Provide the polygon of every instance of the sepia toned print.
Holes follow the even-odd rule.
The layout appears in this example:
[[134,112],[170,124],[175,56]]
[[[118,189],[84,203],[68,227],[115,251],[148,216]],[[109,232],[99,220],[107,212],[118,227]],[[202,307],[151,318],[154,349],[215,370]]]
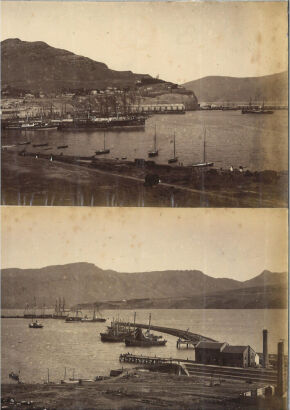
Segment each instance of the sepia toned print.
[[288,207],[288,102],[287,2],[107,2],[18,2],[2,1],[1,79],[2,83],[1,119],[2,137],[2,205],[184,207]]
[[286,409],[288,347],[287,316],[287,210],[236,209],[160,209],[64,207],[2,207],[2,313],[2,404],[3,408],[72,409],[162,409]]

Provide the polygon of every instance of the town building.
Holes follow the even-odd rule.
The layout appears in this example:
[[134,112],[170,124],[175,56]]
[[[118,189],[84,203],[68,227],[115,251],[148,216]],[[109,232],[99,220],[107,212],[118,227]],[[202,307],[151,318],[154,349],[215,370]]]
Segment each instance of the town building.
[[225,342],[223,343],[215,342],[201,341],[196,345],[195,350],[195,356],[196,362],[206,364],[226,366],[239,367],[253,367],[258,364],[257,355],[255,351],[249,346],[232,346]]

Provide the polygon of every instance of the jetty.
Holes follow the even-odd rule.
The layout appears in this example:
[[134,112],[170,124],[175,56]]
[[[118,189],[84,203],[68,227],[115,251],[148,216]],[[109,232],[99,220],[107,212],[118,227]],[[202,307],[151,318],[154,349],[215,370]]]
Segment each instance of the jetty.
[[146,324],[132,323],[127,323],[121,322],[120,324],[135,328],[149,329],[157,331],[161,333],[163,333],[178,337],[181,341],[185,341],[189,344],[195,345],[199,342],[202,341],[208,341],[215,342],[217,341],[213,339],[202,335],[190,332],[187,330],[182,330],[178,329],[159,326]]
[[175,365],[180,367],[181,373],[188,376],[207,378],[217,378],[219,379],[240,381],[248,383],[267,383],[275,385],[277,384],[277,369],[254,368],[250,367],[245,368],[214,365],[209,365],[197,363],[193,360],[178,358],[169,358],[153,356],[147,356],[128,353],[120,354],[119,359],[120,363],[127,363],[141,365],[151,368],[165,366]]

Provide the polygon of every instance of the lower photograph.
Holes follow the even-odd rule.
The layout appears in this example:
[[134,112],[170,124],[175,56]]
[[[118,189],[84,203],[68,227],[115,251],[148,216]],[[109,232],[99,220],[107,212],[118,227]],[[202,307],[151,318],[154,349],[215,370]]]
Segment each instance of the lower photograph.
[[287,409],[288,334],[287,209],[178,209],[162,208],[6,207],[1,208],[1,409],[201,409],[269,409]]

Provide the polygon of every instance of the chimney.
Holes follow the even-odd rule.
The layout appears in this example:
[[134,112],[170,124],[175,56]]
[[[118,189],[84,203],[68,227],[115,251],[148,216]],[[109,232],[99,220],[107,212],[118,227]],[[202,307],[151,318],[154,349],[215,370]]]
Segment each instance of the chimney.
[[276,394],[281,397],[282,397],[285,391],[285,387],[284,368],[284,342],[282,341],[278,343],[278,351],[277,370],[277,387]]
[[268,330],[264,329],[263,332],[263,367],[266,368],[267,368],[269,364],[268,351]]

